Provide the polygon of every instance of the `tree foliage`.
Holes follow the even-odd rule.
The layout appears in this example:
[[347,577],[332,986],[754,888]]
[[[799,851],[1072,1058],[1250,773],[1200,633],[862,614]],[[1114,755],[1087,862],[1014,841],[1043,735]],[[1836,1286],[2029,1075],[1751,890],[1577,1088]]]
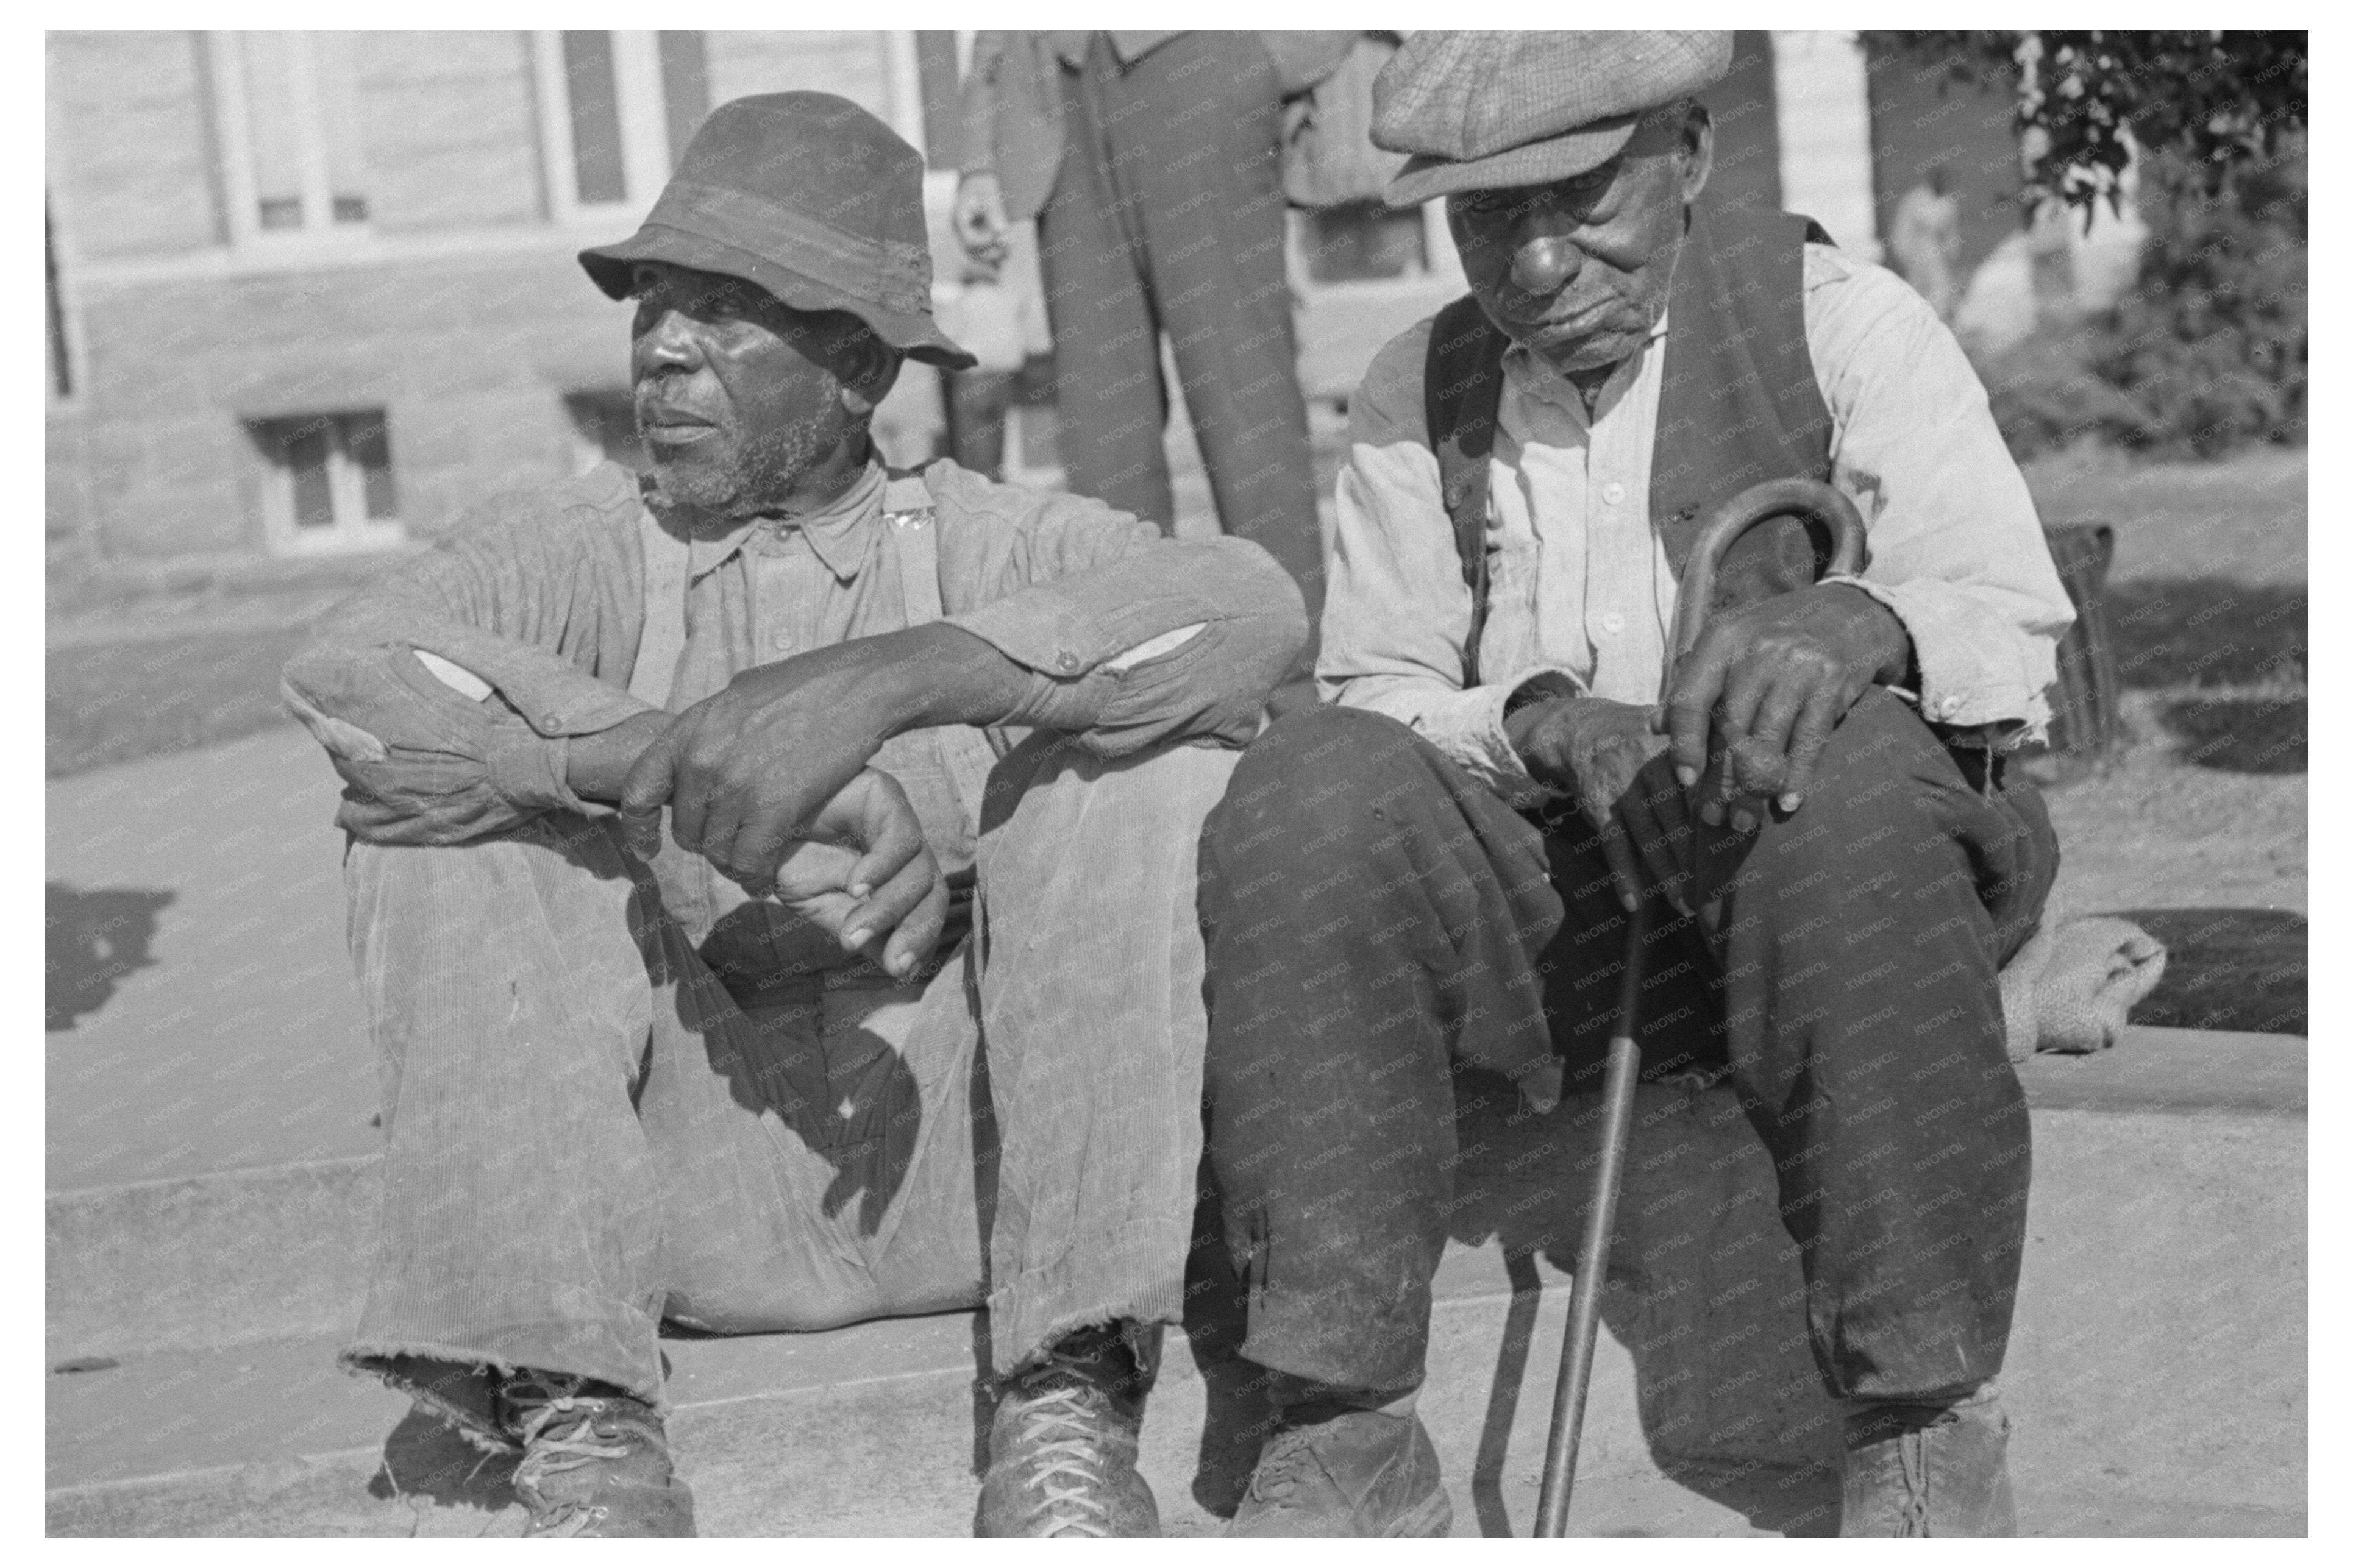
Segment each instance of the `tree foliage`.
[[2054,197],[2085,209],[2104,195],[2115,204],[2134,142],[2151,153],[2173,153],[2188,191],[2211,195],[2228,189],[2241,169],[2272,162],[2280,137],[2304,131],[2307,100],[2307,35],[2302,31],[1882,31],[1864,35],[1874,46],[1900,51],[1960,82],[2000,85],[2014,92],[2025,152],[2026,199],[2032,204]]

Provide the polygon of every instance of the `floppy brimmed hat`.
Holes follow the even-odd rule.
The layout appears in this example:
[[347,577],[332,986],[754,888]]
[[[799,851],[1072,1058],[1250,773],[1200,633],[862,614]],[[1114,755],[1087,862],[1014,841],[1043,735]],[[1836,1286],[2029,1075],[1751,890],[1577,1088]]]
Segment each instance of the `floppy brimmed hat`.
[[1375,79],[1372,142],[1381,149],[1410,156],[1383,194],[1388,205],[1403,208],[1456,191],[1506,188],[1547,183],[1587,172],[1611,159],[1631,139],[1641,114],[1711,86],[1729,70],[1733,39],[1729,31],[1424,31],[1414,34]]
[[797,310],[850,311],[909,357],[950,369],[970,369],[977,361],[940,331],[932,310],[932,273],[922,195],[923,158],[860,106],[833,94],[800,91],[736,99],[715,109],[694,136],[642,226],[628,240],[581,251],[579,260],[599,289],[617,300],[628,295],[633,262],[661,261],[744,279]]

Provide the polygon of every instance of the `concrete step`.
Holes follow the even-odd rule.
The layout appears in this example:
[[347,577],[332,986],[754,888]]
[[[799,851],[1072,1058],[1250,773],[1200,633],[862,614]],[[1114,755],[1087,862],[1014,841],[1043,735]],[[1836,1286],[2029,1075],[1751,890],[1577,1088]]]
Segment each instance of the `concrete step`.
[[[2105,1057],[2027,1063],[2037,1151],[2028,1252],[2006,1384],[2023,1526],[2035,1534],[2297,1534],[2305,1529],[2305,1050],[2300,1041],[2138,1032]],[[52,1313],[81,1326],[50,1342],[120,1344],[48,1382],[49,1531],[58,1534],[464,1534],[519,1530],[501,1474],[385,1391],[336,1371],[332,1350],[357,1310],[332,1280],[336,1255],[354,1292],[373,1204],[364,1163],[51,1198]],[[1803,1345],[1795,1260],[1772,1211],[1769,1166],[1726,1094],[1645,1088],[1616,1249],[1572,1530],[1584,1534],[1820,1533],[1836,1527],[1827,1410]],[[707,1534],[958,1535],[968,1531],[985,1406],[976,1394],[976,1319],[966,1314],[865,1324],[830,1333],[670,1342],[676,1436]],[[1472,1113],[1454,1243],[1440,1274],[1425,1411],[1455,1494],[1458,1534],[1527,1532],[1588,1156],[1591,1110],[1573,1105],[1548,1119]],[[1231,1369],[1173,1338],[1147,1425],[1145,1463],[1171,1533],[1208,1533],[1246,1461]],[[272,1304],[271,1250],[248,1239],[290,1224],[311,1237],[279,1251],[311,1259],[308,1286]],[[153,1318],[94,1306],[89,1290],[135,1289],[142,1255],[157,1260]],[[189,1324],[236,1305],[244,1344],[198,1346]],[[240,1235],[244,1265],[188,1277],[206,1242]],[[111,1275],[81,1257],[113,1221],[134,1233],[108,1242]]]

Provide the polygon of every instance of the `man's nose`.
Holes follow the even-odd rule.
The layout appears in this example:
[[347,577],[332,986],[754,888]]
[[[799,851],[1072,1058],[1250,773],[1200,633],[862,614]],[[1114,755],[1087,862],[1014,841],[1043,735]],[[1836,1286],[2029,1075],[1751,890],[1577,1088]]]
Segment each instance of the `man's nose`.
[[644,369],[697,368],[702,362],[700,347],[690,320],[681,310],[667,309],[638,337],[638,352]]
[[1514,253],[1510,276],[1514,287],[1530,295],[1547,296],[1556,293],[1574,280],[1581,266],[1582,253],[1567,237],[1557,235],[1535,235],[1524,238]]

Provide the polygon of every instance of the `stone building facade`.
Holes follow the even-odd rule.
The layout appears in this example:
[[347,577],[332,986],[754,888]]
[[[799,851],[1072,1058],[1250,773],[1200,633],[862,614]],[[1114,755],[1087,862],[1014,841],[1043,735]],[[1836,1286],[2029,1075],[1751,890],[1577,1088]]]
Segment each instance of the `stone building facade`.
[[[47,533],[53,560],[203,564],[354,556],[427,537],[487,493],[559,476],[634,445],[625,409],[627,312],[586,284],[573,253],[631,231],[710,106],[748,93],[817,87],[858,100],[924,151],[943,300],[958,287],[945,217],[954,187],[955,83],[968,34],[842,30],[779,32],[58,32],[48,35]],[[1852,34],[1741,33],[1733,76],[1716,94],[1721,195],[1808,210],[1845,244],[1866,252],[1920,158],[1966,141],[1971,249],[2000,240],[2017,175],[2002,103],[1948,106],[1942,89],[1917,73],[1874,71]],[[1306,390],[1333,407],[1385,339],[1460,290],[1460,276],[1436,205],[1416,216],[1357,210],[1295,217],[1294,271]],[[916,366],[885,409],[884,440],[900,461],[929,456],[942,426],[936,384]]]

